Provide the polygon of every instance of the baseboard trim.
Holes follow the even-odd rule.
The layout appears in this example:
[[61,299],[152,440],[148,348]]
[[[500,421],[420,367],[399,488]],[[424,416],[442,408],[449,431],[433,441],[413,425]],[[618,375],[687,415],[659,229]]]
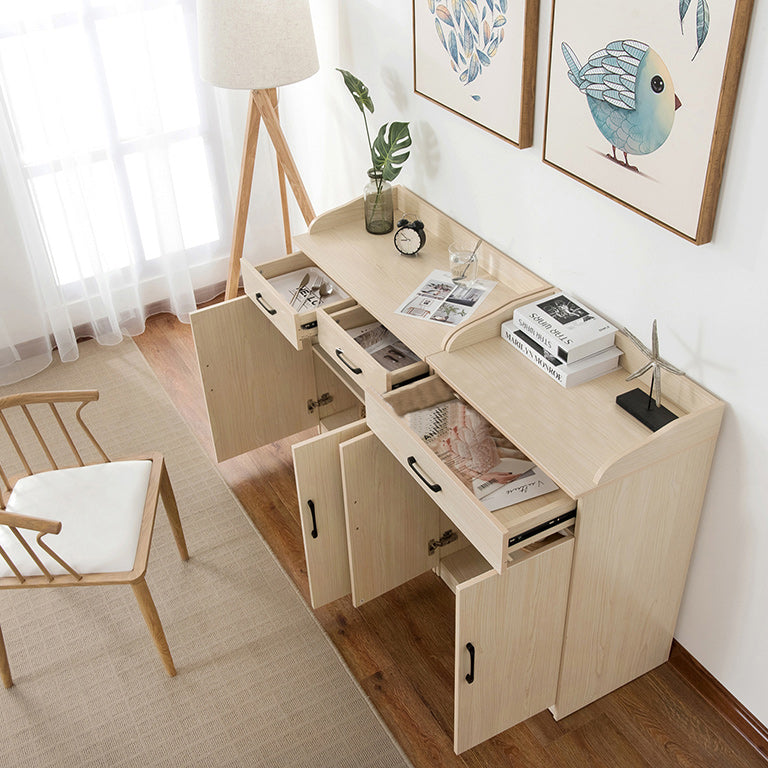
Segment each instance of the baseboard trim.
[[729,692],[682,646],[673,639],[669,662],[681,676],[709,702],[713,708],[737,730],[741,735],[763,758],[768,759],[768,729]]

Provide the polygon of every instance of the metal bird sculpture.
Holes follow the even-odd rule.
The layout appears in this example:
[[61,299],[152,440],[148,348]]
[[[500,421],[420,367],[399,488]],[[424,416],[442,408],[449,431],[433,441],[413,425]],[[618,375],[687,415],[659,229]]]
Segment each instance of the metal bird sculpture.
[[[582,66],[573,50],[564,41],[561,47],[568,69],[568,77],[585,95],[594,120],[599,130],[612,146],[612,154],[605,154],[608,158],[628,169],[639,170],[628,162],[628,155],[647,155],[661,147],[671,132],[675,114],[681,103],[674,91],[672,78],[660,55],[646,44],[635,40],[621,40],[609,43],[606,47],[592,54],[586,65]],[[616,154],[617,149],[624,153],[624,161],[620,160]]]

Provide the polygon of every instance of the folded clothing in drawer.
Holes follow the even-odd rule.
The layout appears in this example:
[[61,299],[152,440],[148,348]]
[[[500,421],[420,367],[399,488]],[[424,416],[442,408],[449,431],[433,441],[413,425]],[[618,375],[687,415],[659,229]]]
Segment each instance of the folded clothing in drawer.
[[409,425],[488,509],[492,511],[557,489],[556,484],[473,408],[455,398],[405,414]]

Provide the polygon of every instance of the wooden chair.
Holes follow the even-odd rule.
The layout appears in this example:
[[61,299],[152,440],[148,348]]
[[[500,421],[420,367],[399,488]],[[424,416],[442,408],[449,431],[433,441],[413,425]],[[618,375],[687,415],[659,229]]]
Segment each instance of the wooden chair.
[[[182,560],[189,559],[175,498],[162,455],[157,453],[111,462],[81,417],[84,406],[100,397],[96,390],[22,393],[0,398],[0,418],[13,450],[5,451],[0,443],[0,589],[130,584],[169,676],[177,674],[160,620],[145,579],[158,499],[162,499]],[[0,675],[6,688],[13,685],[7,654],[0,630]],[[55,542],[48,541],[47,536],[56,536]]]

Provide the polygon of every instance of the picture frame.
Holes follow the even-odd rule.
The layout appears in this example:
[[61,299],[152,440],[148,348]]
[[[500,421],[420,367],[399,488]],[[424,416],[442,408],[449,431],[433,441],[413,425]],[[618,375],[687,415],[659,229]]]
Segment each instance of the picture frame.
[[538,39],[539,0],[412,0],[414,92],[522,149],[532,146]]
[[543,162],[699,246],[711,241],[748,29],[754,0],[673,0],[552,0]]

